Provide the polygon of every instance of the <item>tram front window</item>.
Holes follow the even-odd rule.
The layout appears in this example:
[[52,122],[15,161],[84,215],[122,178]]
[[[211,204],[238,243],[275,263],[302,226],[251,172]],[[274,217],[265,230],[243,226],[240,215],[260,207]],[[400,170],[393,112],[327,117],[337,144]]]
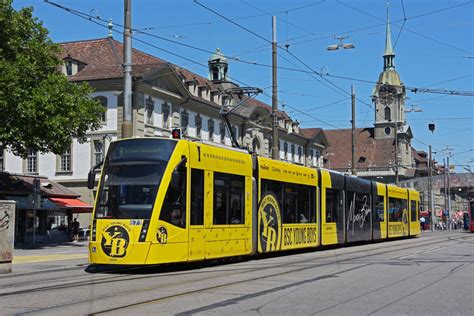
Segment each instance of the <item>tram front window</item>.
[[111,144],[107,158],[104,165],[103,175],[95,214],[95,218],[132,219],[150,219],[159,186],[170,156],[176,143],[174,141],[150,139],[134,139]]

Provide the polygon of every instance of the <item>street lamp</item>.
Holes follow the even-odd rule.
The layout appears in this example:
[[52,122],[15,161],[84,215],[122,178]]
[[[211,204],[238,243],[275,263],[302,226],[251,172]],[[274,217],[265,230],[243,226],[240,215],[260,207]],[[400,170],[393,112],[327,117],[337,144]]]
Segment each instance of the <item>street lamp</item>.
[[329,45],[327,48],[328,51],[332,51],[337,50],[340,48],[348,49],[352,49],[356,46],[350,43],[344,43],[342,42],[343,40],[348,38],[348,36],[338,36],[340,37],[335,36],[334,39],[340,40],[338,44]]
[[405,111],[405,113],[418,112],[422,112],[422,109],[419,108],[415,106],[417,105],[410,105],[411,108],[409,109],[405,109],[404,113]]

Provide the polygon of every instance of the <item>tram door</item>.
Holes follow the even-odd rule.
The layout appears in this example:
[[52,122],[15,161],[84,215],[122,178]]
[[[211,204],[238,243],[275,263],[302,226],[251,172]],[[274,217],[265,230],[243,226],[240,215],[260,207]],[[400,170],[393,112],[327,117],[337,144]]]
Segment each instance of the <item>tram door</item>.
[[204,225],[204,215],[205,203],[209,201],[208,197],[210,196],[212,191],[209,188],[210,180],[205,180],[210,178],[211,172],[195,168],[191,168],[190,208],[189,235],[188,261],[201,260],[205,258],[205,241],[206,231]]
[[372,210],[373,234],[373,239],[376,240],[383,239],[387,238],[387,216],[386,199],[387,201],[386,192],[386,185],[381,183],[376,182],[372,182],[373,212]]
[[419,220],[420,216],[419,209],[419,203],[420,197],[419,193],[415,190],[411,189],[408,190],[409,196],[409,235],[412,236],[420,234],[420,224]]
[[341,174],[333,173],[327,170],[321,170],[320,178],[321,180],[320,186],[321,190],[321,229],[322,233],[321,240],[321,245],[343,244],[345,240],[344,231],[344,207],[343,200],[344,176]]

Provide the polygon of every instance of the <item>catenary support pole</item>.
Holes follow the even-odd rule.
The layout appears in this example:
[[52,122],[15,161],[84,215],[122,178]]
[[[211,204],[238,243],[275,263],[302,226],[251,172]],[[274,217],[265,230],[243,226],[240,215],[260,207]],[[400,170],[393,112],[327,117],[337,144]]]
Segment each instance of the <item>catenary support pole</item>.
[[272,158],[278,160],[279,158],[279,145],[278,122],[278,107],[277,84],[277,52],[276,29],[276,16],[273,16],[272,19]]
[[353,84],[351,87],[351,105],[352,117],[351,121],[352,125],[352,143],[351,154],[352,152],[351,161],[352,175],[357,175],[357,171],[355,163],[355,148],[356,150],[355,144],[356,140],[355,127],[355,88]]
[[123,72],[124,76],[123,89],[124,89],[123,94],[124,99],[123,108],[122,138],[128,138],[133,136],[132,113],[132,63],[131,48],[132,44],[131,35],[131,4],[132,0],[124,0],[124,42],[123,57],[124,55]]
[[428,162],[429,174],[428,192],[429,208],[431,211],[431,219],[430,217],[431,225],[431,230],[434,231],[435,219],[434,198],[433,194],[432,177],[432,148],[430,144],[429,146],[429,160]]

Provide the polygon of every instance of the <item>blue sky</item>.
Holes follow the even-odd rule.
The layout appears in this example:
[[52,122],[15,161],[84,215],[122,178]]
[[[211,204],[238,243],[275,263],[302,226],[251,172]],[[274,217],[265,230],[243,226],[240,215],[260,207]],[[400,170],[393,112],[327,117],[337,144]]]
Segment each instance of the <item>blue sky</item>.
[[[356,127],[372,127],[375,116],[370,96],[375,82],[382,70],[385,35],[386,1],[382,0],[219,0],[199,0],[203,7],[192,0],[132,0],[132,26],[157,37],[135,32],[134,47],[207,77],[207,61],[212,51],[219,47],[225,55],[244,61],[230,60],[229,75],[241,85],[255,86],[264,89],[265,95],[258,96],[261,101],[271,104],[271,68],[254,64],[271,65],[271,15],[277,16],[277,41],[282,48],[288,44],[288,52],[281,48],[278,53],[278,66],[294,69],[278,71],[279,101],[285,104],[284,110],[303,127],[320,127],[324,129],[350,128],[350,88],[354,83],[357,96]],[[389,5],[392,38],[395,54],[395,66],[405,86],[410,87],[472,92],[474,88],[474,1],[452,0],[392,0]],[[440,163],[451,152],[451,164],[474,166],[473,138],[474,100],[472,96],[447,95],[430,93],[415,93],[407,91],[407,109],[414,107],[423,111],[406,113],[406,118],[414,133],[412,144],[416,149],[427,151],[430,143]],[[51,38],[57,42],[72,41],[106,37],[107,29],[40,0],[15,0],[14,7],[33,6],[35,14],[50,31]],[[123,25],[123,1],[119,0],[50,0],[56,3],[105,20],[111,19],[118,24]],[[349,36],[342,41],[356,45],[356,49],[327,51],[326,46],[339,42],[334,36]],[[311,70],[331,76],[311,75],[300,70]],[[428,125],[431,121],[437,125],[434,133],[428,132]],[[158,37],[198,48],[185,47]],[[114,33],[116,40],[123,41],[120,33]],[[216,11],[233,23],[208,10]],[[462,165],[455,169],[463,173]],[[120,32],[120,26],[113,28]]]

